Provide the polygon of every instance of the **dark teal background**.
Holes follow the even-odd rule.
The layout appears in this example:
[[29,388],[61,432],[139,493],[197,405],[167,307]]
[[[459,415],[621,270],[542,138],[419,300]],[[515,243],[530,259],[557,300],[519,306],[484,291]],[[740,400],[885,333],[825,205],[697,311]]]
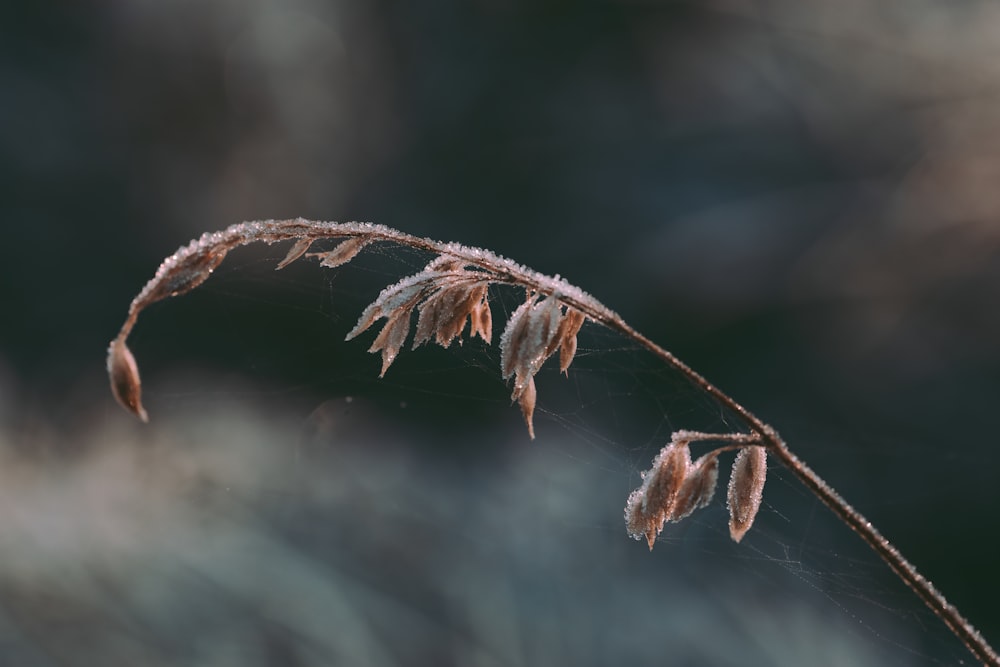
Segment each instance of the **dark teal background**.
[[[103,354],[135,295],[164,256],[197,235],[241,220],[292,217],[376,221],[411,233],[485,247],[583,287],[779,429],[794,449],[870,517],[988,636],[999,642],[997,406],[1000,402],[1000,209],[996,42],[1000,18],[987,2],[955,8],[920,2],[854,4],[625,2],[244,3],[212,2],[11,3],[0,12],[0,301],[0,365],[6,390],[1,416],[10,439],[29,449],[35,423],[69,438],[96,413],[117,421],[103,377]],[[350,349],[338,341],[354,317],[328,305],[349,288],[304,269],[275,281],[250,251],[186,304],[161,304],[133,341],[150,390],[178,364],[220,377],[250,375],[262,385],[296,389],[304,402],[355,393],[397,400],[399,389],[379,387],[363,342]],[[505,409],[497,379],[425,379],[431,396],[463,381],[495,402],[462,407],[453,418],[463,427]],[[948,662],[955,652],[920,646],[910,665]],[[317,351],[317,363],[288,362],[280,348]],[[387,269],[375,269],[375,291],[392,280]]]

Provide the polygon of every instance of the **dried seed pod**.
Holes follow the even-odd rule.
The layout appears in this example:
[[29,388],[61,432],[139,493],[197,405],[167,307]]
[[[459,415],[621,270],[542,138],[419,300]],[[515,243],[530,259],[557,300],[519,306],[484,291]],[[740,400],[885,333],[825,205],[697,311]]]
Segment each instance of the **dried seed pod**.
[[393,312],[369,349],[369,353],[381,350],[383,363],[379,377],[383,377],[404,344],[409,332],[412,307]]
[[514,395],[518,396],[524,389],[528,380],[535,375],[550,353],[551,344],[556,335],[561,314],[561,309],[558,294],[551,294],[527,310],[525,317],[526,325],[522,331],[522,339],[518,345],[514,368],[515,379],[514,386]]
[[304,255],[311,245],[314,239],[304,238],[295,242],[289,250],[285,257],[275,268],[275,270],[281,270]]
[[672,515],[680,490],[687,476],[691,463],[688,443],[684,441],[675,441],[670,444],[665,451],[654,464],[653,476],[646,492],[646,506],[665,519]]
[[184,253],[183,249],[163,262],[158,270],[157,275],[138,298],[146,305],[165,298],[182,295],[194,289],[208,279],[214,270],[223,260],[227,254],[226,250],[196,249]]
[[388,287],[384,288],[377,298],[362,313],[355,327],[346,335],[345,340],[350,340],[367,330],[374,322],[383,317],[389,317],[394,312],[402,308],[410,309],[423,298],[433,287],[435,275],[423,272],[406,278]]
[[455,277],[451,276],[441,280],[448,280],[452,282],[434,292],[420,303],[418,321],[412,345],[413,350],[432,338],[443,347],[448,347],[454,339],[460,335],[468,318],[475,316],[474,309],[486,285],[478,283],[469,283],[467,276]]
[[505,380],[511,377],[522,362],[524,355],[521,350],[525,345],[526,333],[529,322],[529,315],[536,299],[536,295],[532,295],[512,313],[502,334],[500,342],[501,350],[501,364],[502,376]]
[[628,534],[632,537],[637,540],[647,536],[650,526],[650,518],[645,511],[643,500],[643,489],[641,487],[632,491],[627,500],[624,515]]
[[728,503],[730,514],[730,533],[733,540],[739,542],[751,526],[759,510],[766,476],[766,449],[761,446],[749,446],[741,450],[735,460],[728,488]]
[[545,298],[532,309],[528,335],[530,342],[531,351],[529,357],[529,361],[533,375],[541,365],[555,350],[558,345],[557,338],[559,331],[559,324],[563,317],[559,293],[553,293]]
[[447,291],[444,303],[449,307],[440,312],[438,325],[436,329],[435,339],[437,343],[443,347],[449,347],[452,341],[459,337],[472,310],[475,300],[473,293],[475,285],[465,284],[459,284],[441,291]]
[[470,336],[479,335],[482,340],[488,345],[492,342],[492,315],[488,300],[488,285],[484,283],[477,287],[475,293],[478,294],[478,302],[473,306],[470,316]]
[[560,325],[560,372],[566,373],[575,355],[577,348],[577,335],[583,324],[586,318],[584,314],[572,308],[567,308],[567,312]]
[[554,333],[550,336],[547,344],[544,350],[543,356],[546,360],[549,357],[559,348],[562,341],[562,333],[565,328],[566,317],[563,313],[561,308],[557,306],[555,310],[555,324]]
[[636,539],[646,538],[648,544],[651,549],[667,518],[671,516],[679,494],[691,464],[688,441],[676,438],[676,434],[670,443],[664,447],[654,460],[651,470],[645,473],[643,485],[630,495],[626,507],[626,522],[629,534]]
[[135,415],[144,422],[148,422],[148,416],[141,403],[141,383],[135,359],[123,339],[117,338],[109,345],[107,364],[112,391],[117,401],[130,412]]
[[307,257],[316,257],[320,258],[320,265],[327,268],[334,268],[347,263],[351,260],[368,244],[369,240],[360,236],[346,239],[329,251],[321,253],[309,253]]
[[533,416],[536,400],[536,390],[533,378],[529,378],[525,389],[519,396],[518,401],[528,429],[530,440],[535,438],[533,427]]
[[440,311],[446,307],[443,299],[446,295],[443,290],[438,290],[427,298],[420,304],[417,324],[411,348],[415,349],[426,342],[430,341],[433,337],[441,318]]
[[442,254],[430,261],[425,268],[425,271],[432,271],[440,273],[446,273],[460,271],[466,266],[466,263],[457,258]]
[[676,522],[688,516],[697,509],[707,506],[714,495],[717,483],[719,462],[717,452],[711,452],[702,456],[693,463],[677,495],[670,520]]

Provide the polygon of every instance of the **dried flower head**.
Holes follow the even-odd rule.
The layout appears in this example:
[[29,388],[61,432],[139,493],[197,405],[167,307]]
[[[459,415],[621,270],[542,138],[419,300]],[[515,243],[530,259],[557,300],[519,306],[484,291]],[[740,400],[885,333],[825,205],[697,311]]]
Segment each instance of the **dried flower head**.
[[[710,503],[716,488],[720,453],[733,449],[741,449],[733,472],[740,471],[739,489],[748,483],[741,476],[750,473],[757,474],[763,464],[748,466],[742,463],[748,450],[759,451],[762,462],[764,448],[752,444],[760,441],[757,435],[739,433],[717,434],[681,430],[673,433],[669,442],[654,459],[651,469],[643,473],[643,484],[629,495],[625,511],[626,525],[629,535],[636,539],[645,537],[651,550],[666,521],[677,522]],[[704,441],[722,441],[730,443],[706,453],[691,463],[690,444]],[[751,513],[738,538],[734,532],[732,537],[738,541],[754,519]],[[744,501],[741,495],[739,503],[742,518],[751,501]],[[730,505],[732,509],[734,483],[731,479],[730,488]],[[756,507],[760,501],[760,488],[756,492]],[[758,475],[761,488],[763,484],[763,472]]]
[[[414,310],[418,314],[412,348],[433,340],[444,348],[461,339],[467,323],[470,337],[478,336],[488,345],[493,341],[493,323],[488,288],[497,282],[525,289],[525,302],[509,319],[500,338],[502,378],[513,378],[512,401],[518,402],[532,439],[536,392],[533,377],[555,350],[560,350],[560,371],[566,372],[575,354],[577,333],[588,317],[610,320],[618,317],[580,290],[559,279],[545,276],[484,250],[413,237],[383,226],[364,223],[323,223],[298,219],[245,223],[203,235],[164,260],[154,276],[133,301],[126,322],[110,348],[108,364],[116,397],[132,412],[144,417],[138,398],[139,381],[135,363],[124,344],[141,311],[156,301],[189,291],[206,280],[231,249],[255,242],[295,241],[275,268],[281,270],[304,256],[318,258],[322,267],[338,267],[350,261],[366,246],[383,240],[429,251],[435,255],[423,270],[386,287],[361,315],[355,327],[345,336],[349,340],[363,333],[379,319],[387,320],[368,350],[382,353],[381,376],[387,372],[408,339]],[[340,238],[339,243],[327,252],[308,252],[317,239]],[[579,308],[584,303],[589,316]]]

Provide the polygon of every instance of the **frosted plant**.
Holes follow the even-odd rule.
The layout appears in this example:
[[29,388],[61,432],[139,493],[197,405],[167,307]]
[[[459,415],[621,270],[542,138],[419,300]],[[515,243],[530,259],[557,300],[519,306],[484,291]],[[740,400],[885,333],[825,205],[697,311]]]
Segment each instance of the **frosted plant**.
[[[146,422],[137,363],[125,343],[142,310],[161,299],[189,292],[207,279],[231,249],[252,243],[294,241],[278,270],[303,257],[318,257],[322,266],[333,267],[347,263],[369,244],[390,243],[426,251],[435,256],[424,269],[384,289],[362,314],[346,339],[361,335],[380,319],[386,320],[368,351],[381,353],[383,376],[409,339],[414,311],[418,315],[411,348],[433,341],[447,348],[466,331],[490,344],[493,338],[489,286],[508,285],[524,290],[524,301],[509,317],[500,336],[501,377],[512,382],[511,400],[519,403],[530,437],[534,438],[533,417],[536,400],[535,374],[558,349],[560,370],[567,373],[575,355],[577,334],[587,321],[620,332],[687,378],[740,417],[746,431],[720,434],[675,431],[626,503],[625,520],[628,533],[652,547],[667,521],[679,521],[710,502],[716,489],[720,454],[737,451],[728,486],[731,538],[739,543],[752,525],[761,504],[768,455],[782,464],[866,542],[984,664],[1000,666],[1000,658],[986,640],[882,534],[788,448],[777,432],[687,365],[628,325],[622,318],[588,294],[557,277],[546,276],[485,250],[412,236],[387,227],[365,223],[330,223],[296,219],[240,223],[216,233],[206,233],[164,260],[153,277],[131,303],[126,321],[108,349],[108,371],[114,396],[129,411]],[[723,443],[692,462],[689,445],[707,442]],[[313,241],[333,238],[342,239],[331,251],[309,253]]]
[[[739,542],[752,524],[760,505],[766,470],[766,448],[757,444],[763,440],[751,434],[712,434],[680,430],[673,433],[671,440],[654,459],[651,469],[643,474],[643,484],[629,495],[625,511],[626,524],[629,534],[637,539],[645,538],[651,550],[667,519],[676,522],[688,516],[695,510],[708,505],[714,495],[718,476],[719,455],[728,450],[738,449],[730,479],[728,498],[730,513],[730,533],[733,540]],[[726,441],[734,444],[713,449],[692,463],[689,444],[703,441]]]

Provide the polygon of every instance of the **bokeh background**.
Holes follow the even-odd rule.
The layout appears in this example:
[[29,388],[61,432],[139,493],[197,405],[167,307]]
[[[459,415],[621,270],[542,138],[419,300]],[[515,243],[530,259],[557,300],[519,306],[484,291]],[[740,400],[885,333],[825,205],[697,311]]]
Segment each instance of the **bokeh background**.
[[[726,426],[717,409],[626,344],[591,332],[579,382],[540,377],[539,439],[529,444],[484,349],[467,345],[455,355],[422,350],[382,384],[364,341],[340,342],[366,300],[421,259],[382,253],[335,273],[304,264],[273,275],[280,248],[236,252],[200,291],[150,310],[131,341],[145,375],[150,426],[133,423],[107,392],[102,357],[130,302],[163,257],[202,232],[247,219],[372,220],[416,234],[486,247],[582,286],[778,428],[796,451],[877,524],[995,642],[1000,641],[998,554],[1000,355],[1000,9],[992,2],[943,3],[915,0],[822,2],[450,1],[431,3],[199,0],[120,0],[88,3],[9,3],[0,13],[0,300],[0,663],[14,665],[624,664],[733,665],[954,664],[968,656],[846,529],[777,469],[759,523],[740,546],[728,544],[722,501],[663,538],[652,555],[625,536],[620,515],[624,498],[672,427]],[[670,415],[651,418],[629,401],[662,406]]]

